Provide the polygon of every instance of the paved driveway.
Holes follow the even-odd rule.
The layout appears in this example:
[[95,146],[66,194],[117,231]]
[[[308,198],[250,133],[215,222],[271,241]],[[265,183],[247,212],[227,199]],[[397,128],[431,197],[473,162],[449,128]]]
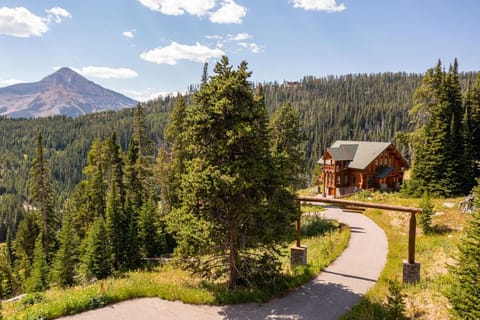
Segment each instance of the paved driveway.
[[199,320],[222,319],[249,319],[253,320],[268,319],[308,319],[331,320],[337,319],[359,301],[369,288],[373,286],[378,278],[386,262],[388,247],[387,239],[383,231],[373,221],[361,214],[344,212],[337,208],[328,207],[321,215],[327,218],[337,220],[350,226],[351,232],[351,238],[348,246],[338,258],[316,278],[285,296],[281,298],[277,298],[263,304],[254,303],[225,306],[200,306],[162,300],[157,298],[147,298],[131,300],[123,302],[63,319],[81,320],[86,319],[126,320],[135,319],[143,320],[158,319],[188,320],[195,319]]

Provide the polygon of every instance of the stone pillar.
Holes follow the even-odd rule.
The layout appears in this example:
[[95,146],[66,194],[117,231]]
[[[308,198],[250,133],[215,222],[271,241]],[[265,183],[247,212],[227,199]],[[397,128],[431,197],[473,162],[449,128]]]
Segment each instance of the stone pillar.
[[403,283],[414,284],[420,281],[420,263],[408,263],[410,262],[404,260],[403,263]]
[[307,246],[303,245],[299,247],[295,246],[291,247],[291,266],[294,267],[300,265],[306,265],[307,263]]

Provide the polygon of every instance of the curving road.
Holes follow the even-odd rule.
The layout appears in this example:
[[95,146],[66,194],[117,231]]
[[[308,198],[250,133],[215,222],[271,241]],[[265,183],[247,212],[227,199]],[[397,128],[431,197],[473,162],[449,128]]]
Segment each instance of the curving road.
[[281,298],[277,298],[263,304],[254,303],[237,305],[221,306],[200,306],[162,300],[157,298],[149,298],[130,300],[99,309],[62,319],[80,320],[87,319],[123,320],[132,319],[146,320],[155,319],[189,320],[194,319],[200,320],[223,319],[238,320],[249,319],[253,320],[268,319],[307,319],[332,320],[337,319],[359,301],[369,288],[373,286],[378,278],[386,262],[388,247],[387,239],[383,231],[373,221],[361,214],[344,212],[340,209],[327,206],[327,210],[320,214],[324,217],[337,220],[350,226],[351,232],[351,238],[348,246],[338,258],[316,278],[285,296]]

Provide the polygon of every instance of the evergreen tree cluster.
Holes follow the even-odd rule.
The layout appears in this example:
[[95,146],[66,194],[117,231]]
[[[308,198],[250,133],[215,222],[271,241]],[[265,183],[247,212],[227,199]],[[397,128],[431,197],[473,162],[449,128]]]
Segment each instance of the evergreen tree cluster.
[[[301,129],[305,133],[306,141],[304,145],[305,163],[305,172],[308,174],[325,149],[336,139],[350,139],[391,141],[398,130],[409,132],[410,127],[407,112],[412,106],[412,96],[415,89],[420,85],[421,75],[401,73],[383,73],[379,74],[362,74],[317,78],[308,76],[297,82],[273,83],[256,84],[262,87],[268,114],[272,115],[282,105],[290,103],[299,115]],[[84,178],[82,170],[86,165],[87,155],[94,140],[99,139],[105,140],[115,132],[122,150],[127,150],[133,131],[132,117],[135,109],[126,109],[115,112],[106,112],[90,114],[75,118],[61,116],[33,119],[10,119],[0,116],[0,200],[0,241],[5,241],[8,228],[13,236],[30,205],[28,179],[31,162],[34,156],[36,136],[40,131],[43,137],[45,158],[49,159],[48,168],[52,176],[52,187],[55,198],[55,205],[57,212],[78,183]],[[145,133],[157,147],[165,144],[164,133],[168,115],[177,101],[178,97],[165,97],[144,103],[145,121]],[[190,103],[193,91],[199,91],[200,85],[181,98]],[[466,85],[467,74],[460,74],[462,88]],[[208,80],[205,65],[202,75],[202,83]]]
[[163,153],[162,190],[166,190],[165,204],[169,211],[166,217],[167,228],[174,236],[177,242],[176,252],[186,267],[209,279],[227,279],[230,289],[239,286],[259,286],[272,283],[279,272],[279,248],[291,239],[294,231],[292,222],[298,218],[300,213],[296,205],[294,186],[304,170],[300,149],[303,136],[299,127],[299,116],[290,105],[282,106],[269,124],[261,86],[256,91],[248,81],[250,74],[244,61],[234,70],[229,64],[228,58],[224,57],[215,65],[213,77],[207,78],[193,98],[193,104],[187,108],[181,98],[172,112],[166,135],[168,144]]
[[[0,116],[0,242],[5,241],[8,228],[14,237],[22,219],[31,206],[29,191],[29,178],[31,162],[34,157],[38,133],[42,133],[44,158],[49,160],[46,168],[51,174],[51,190],[55,198],[54,206],[56,211],[60,210],[72,191],[84,176],[82,170],[86,165],[88,152],[95,139],[106,139],[116,132],[117,140],[122,149],[126,151],[133,133],[133,116],[136,109],[126,109],[115,112],[111,111],[86,115],[76,118],[71,118],[60,116],[32,119],[8,119]],[[167,97],[153,100],[143,104],[145,116],[145,133],[157,146],[163,142],[163,131],[175,99]]]
[[169,118],[169,126],[164,130],[165,142],[158,145],[151,137],[144,106],[138,105],[134,111],[130,139],[125,149],[116,133],[94,139],[87,153],[81,179],[64,201],[58,204],[60,197],[55,191],[51,162],[55,159],[42,133],[38,134],[31,162],[26,202],[28,206],[14,234],[7,227],[6,244],[0,259],[0,297],[4,298],[23,292],[41,291],[51,286],[63,287],[107,277],[114,273],[139,268],[150,258],[156,258],[173,250],[195,271],[215,279],[228,277],[230,288],[239,285],[261,285],[279,273],[279,249],[293,234],[292,222],[299,216],[294,191],[304,171],[301,147],[304,137],[299,126],[299,115],[290,104],[282,105],[269,124],[261,86],[256,90],[247,80],[250,75],[244,62],[234,71],[225,56],[215,68],[213,77],[205,79],[200,89],[193,97],[193,104],[187,107],[185,99],[178,95]]
[[474,80],[472,74],[468,77],[465,91],[462,88],[458,72],[458,64],[456,59],[447,72],[443,69],[440,60],[435,67],[428,70],[414,95],[414,106],[410,112],[415,124],[415,131],[409,135],[409,141],[413,147],[414,153],[411,182],[406,185],[407,192],[420,195],[424,192],[431,194],[443,196],[452,196],[463,195],[469,192],[475,184],[475,178],[479,176],[480,146],[480,75]]
[[[450,266],[450,271],[452,275],[453,279],[451,286],[447,289],[446,294],[452,306],[452,314],[459,319],[480,319],[480,210],[477,209],[465,226],[461,240],[458,245],[459,252],[456,265]],[[476,208],[480,208],[480,179],[474,191],[476,202]]]
[[[306,135],[305,155],[307,172],[311,172],[314,165],[332,143],[337,140],[393,141],[398,131],[410,131],[411,127],[408,116],[408,112],[412,107],[412,95],[421,82],[421,74],[393,73],[381,73],[377,74],[355,74],[317,78],[312,76],[306,76],[299,82],[273,83],[263,84],[267,110],[272,113],[285,103],[291,103],[299,114],[301,126]],[[408,157],[408,149],[399,150]]]
[[134,114],[132,136],[126,152],[122,152],[115,133],[103,140],[95,139],[87,156],[87,164],[83,171],[84,177],[74,189],[70,197],[65,201],[61,210],[55,210],[50,173],[43,149],[42,134],[38,136],[35,154],[32,162],[29,186],[32,208],[25,215],[19,225],[14,242],[8,231],[6,245],[0,265],[0,296],[4,298],[23,291],[31,292],[43,290],[51,285],[68,286],[81,282],[104,278],[116,271],[134,269],[142,266],[142,258],[155,258],[171,250],[167,244],[164,224],[162,220],[158,203],[159,195],[155,178],[155,161],[153,141],[146,135],[145,115],[142,106],[138,104]]

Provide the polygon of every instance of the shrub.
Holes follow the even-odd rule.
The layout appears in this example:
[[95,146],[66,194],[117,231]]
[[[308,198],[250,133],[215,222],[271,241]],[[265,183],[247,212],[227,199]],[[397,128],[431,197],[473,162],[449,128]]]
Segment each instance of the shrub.
[[419,216],[419,221],[422,227],[423,234],[427,234],[432,232],[432,225],[431,227],[432,222],[433,210],[434,206],[429,195],[425,192],[421,200],[419,205],[422,210],[421,214]]
[[402,292],[402,287],[399,282],[395,280],[396,281],[389,281],[389,288],[388,286],[389,294],[387,297],[386,310],[387,308],[386,320],[398,320],[405,319],[405,313],[406,307],[404,299],[405,296]]

